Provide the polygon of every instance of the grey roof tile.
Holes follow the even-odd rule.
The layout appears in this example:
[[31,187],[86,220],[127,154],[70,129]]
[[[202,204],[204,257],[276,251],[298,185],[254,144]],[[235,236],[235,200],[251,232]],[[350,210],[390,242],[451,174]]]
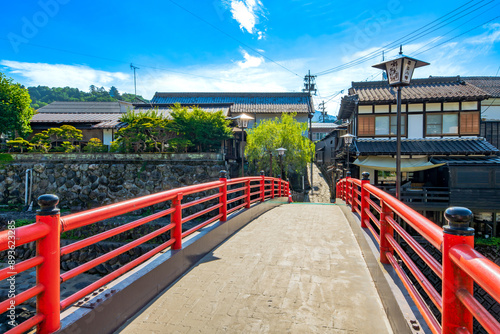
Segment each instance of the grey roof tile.
[[[496,155],[500,154],[499,150],[483,138],[470,138],[440,139],[401,139],[401,153],[404,155],[418,154],[435,155]],[[358,152],[362,155],[391,155],[396,154],[396,139],[357,139],[355,143]]]

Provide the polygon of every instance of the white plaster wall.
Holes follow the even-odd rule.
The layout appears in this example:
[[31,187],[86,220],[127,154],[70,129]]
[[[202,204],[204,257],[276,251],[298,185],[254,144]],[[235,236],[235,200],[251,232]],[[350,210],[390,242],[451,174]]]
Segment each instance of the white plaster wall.
[[112,129],[103,129],[103,145],[110,145],[113,140]]
[[408,117],[408,137],[409,139],[414,138],[423,138],[423,115],[419,114],[415,115],[409,114]]
[[500,120],[500,98],[495,98],[497,99],[489,99],[482,101],[481,106],[481,119],[490,120]]

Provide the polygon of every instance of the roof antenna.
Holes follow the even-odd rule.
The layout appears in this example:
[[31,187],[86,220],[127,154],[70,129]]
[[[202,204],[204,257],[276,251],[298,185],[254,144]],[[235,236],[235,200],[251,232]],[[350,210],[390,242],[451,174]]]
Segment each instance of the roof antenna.
[[135,97],[137,97],[136,84],[136,69],[140,69],[139,68],[135,66],[131,63],[130,66],[131,70],[132,68],[134,72],[134,85]]
[[402,49],[402,45],[401,43],[400,48],[399,54],[402,55],[403,53]]

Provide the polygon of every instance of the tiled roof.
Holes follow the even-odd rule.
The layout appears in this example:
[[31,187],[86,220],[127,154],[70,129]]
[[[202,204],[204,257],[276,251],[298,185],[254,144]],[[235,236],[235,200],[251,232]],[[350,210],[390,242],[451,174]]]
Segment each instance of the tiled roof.
[[[401,139],[401,153],[404,155],[424,154],[429,155],[496,155],[500,154],[499,150],[483,138],[468,138],[446,139],[425,139]],[[392,155],[396,154],[396,139],[357,139],[355,143],[358,152],[362,155]]]
[[338,119],[349,119],[355,109],[357,104],[358,96],[354,94],[355,95],[350,95],[342,97],[341,101],[341,105],[338,116]]
[[[483,90],[468,82],[459,77],[432,77],[424,79],[413,79],[409,86],[402,87],[402,102],[448,101],[481,100],[488,98],[489,94]],[[372,82],[353,82],[352,86],[349,90],[349,95],[358,95],[360,104],[367,103],[396,103],[396,96],[397,88],[388,86],[387,81],[374,81]]]
[[[167,117],[169,116],[172,110],[171,108],[174,104],[134,104],[135,110],[147,109],[151,109],[152,107],[157,108],[160,113]],[[203,110],[210,112],[214,112],[222,110],[224,116],[227,116],[229,112],[230,104],[218,104],[220,105],[214,104],[199,104],[198,107]],[[188,107],[189,111],[193,105],[191,104],[183,105],[181,104],[182,107]]]
[[291,112],[302,113],[307,113],[312,112],[312,102],[308,93],[250,93],[246,92],[242,93],[217,93],[213,92],[205,93],[165,93],[157,92],[151,102],[154,104],[171,104],[178,103],[186,105],[219,104],[230,104],[230,113],[287,113]]
[[123,113],[120,105],[124,105],[132,107],[132,104],[130,103],[120,101],[114,102],[67,102],[55,101],[46,106],[42,107],[37,110],[38,113],[62,113],[66,114],[73,113]]
[[121,124],[119,120],[123,113],[38,113],[33,116],[30,122],[33,123],[89,123],[95,123],[91,128],[114,128]]
[[449,165],[482,165],[486,164],[490,165],[492,164],[496,165],[500,165],[500,156],[488,156],[486,157],[435,157],[431,159],[431,162],[436,164],[445,163]]
[[489,94],[493,97],[498,98],[500,97],[500,77],[462,77],[463,80],[481,89]]
[[317,122],[319,123],[311,123],[311,127],[314,129],[332,129],[340,127],[340,125],[333,123],[323,123]]

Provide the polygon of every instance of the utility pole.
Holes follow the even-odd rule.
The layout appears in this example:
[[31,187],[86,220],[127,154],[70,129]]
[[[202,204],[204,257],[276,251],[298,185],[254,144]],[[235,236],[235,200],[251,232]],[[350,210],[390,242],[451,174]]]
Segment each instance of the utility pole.
[[136,69],[140,69],[139,68],[135,66],[131,63],[130,66],[131,70],[132,68],[134,72],[134,81],[135,97],[137,96],[136,85]]
[[319,105],[319,107],[322,111],[323,123],[325,123],[326,112],[325,111],[326,107],[325,106],[325,102],[323,99],[322,101]]
[[[314,95],[316,95],[316,85],[315,81],[316,77],[315,75],[311,75],[310,70],[309,70],[307,75],[304,78],[304,87],[303,92],[308,92],[310,97],[312,98],[312,94],[314,91]],[[313,109],[309,115],[309,138],[313,143],[312,134],[312,119],[314,115],[314,111]],[[311,195],[313,192],[313,160],[311,160]]]

